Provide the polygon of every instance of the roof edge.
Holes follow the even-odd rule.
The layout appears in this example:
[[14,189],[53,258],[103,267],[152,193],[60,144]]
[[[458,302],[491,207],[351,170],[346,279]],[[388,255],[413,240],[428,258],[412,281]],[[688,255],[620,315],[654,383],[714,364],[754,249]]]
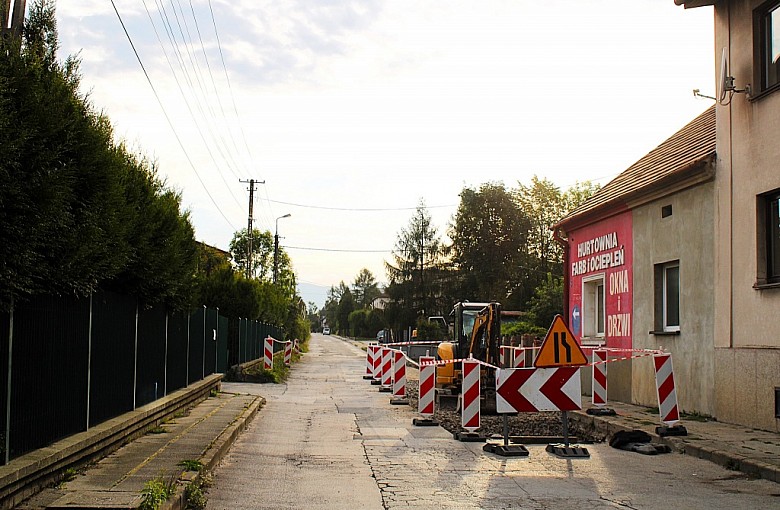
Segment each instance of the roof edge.
[[715,162],[716,154],[713,152],[645,187],[615,198],[586,212],[581,215],[565,218],[552,226],[551,230],[558,230],[571,231],[589,225],[607,218],[633,209],[650,202],[708,181],[713,179],[715,175]]

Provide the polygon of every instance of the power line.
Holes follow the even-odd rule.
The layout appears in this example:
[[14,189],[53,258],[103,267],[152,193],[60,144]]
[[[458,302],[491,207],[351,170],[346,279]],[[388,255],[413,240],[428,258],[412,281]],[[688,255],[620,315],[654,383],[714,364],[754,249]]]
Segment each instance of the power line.
[[313,247],[282,246],[282,248],[288,249],[292,249],[312,251],[334,252],[355,253],[392,253],[392,250],[362,250],[340,249],[319,248]]
[[[325,206],[307,205],[281,201],[273,200],[267,198],[266,200],[269,202],[303,208],[319,209],[324,210],[346,211],[359,212],[378,212],[397,211],[416,210],[418,207],[380,208],[351,208],[331,207]],[[457,204],[453,204],[449,205],[445,205],[425,206],[426,209],[443,208],[447,208],[456,207]]]
[[138,53],[130,35],[121,17],[115,4],[114,0],[110,0],[125,34],[148,82],[159,105],[175,137],[187,160],[210,200],[231,228],[235,231],[237,229],[230,221],[221,209],[214,198],[209,191],[186,150],[164,106]]

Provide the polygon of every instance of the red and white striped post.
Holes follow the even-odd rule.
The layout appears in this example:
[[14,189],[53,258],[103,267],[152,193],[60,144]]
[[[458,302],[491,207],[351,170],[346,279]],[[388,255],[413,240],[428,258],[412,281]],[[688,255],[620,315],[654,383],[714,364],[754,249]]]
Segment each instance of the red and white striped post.
[[526,350],[522,347],[515,347],[513,355],[513,363],[512,368],[525,368]]
[[372,367],[372,379],[371,384],[376,385],[381,384],[381,377],[382,355],[381,346],[375,344],[373,345],[369,345],[369,350],[373,350],[374,353],[372,359],[373,366]]
[[416,426],[436,426],[440,423],[432,419],[435,413],[435,390],[436,372],[435,357],[431,356],[420,356],[418,396],[418,412],[423,418],[413,418],[412,423]]
[[299,345],[299,341],[296,337],[293,342],[293,348],[295,353],[300,353]]
[[461,403],[462,427],[469,432],[473,434],[480,426],[480,364],[472,358],[462,361],[462,396]]
[[392,350],[393,362],[393,395],[391,400],[391,404],[408,404],[408,400],[406,398],[406,359],[404,353],[399,350]]
[[367,380],[369,379],[373,379],[373,367],[375,351],[371,348],[373,344],[368,344],[366,351],[366,369],[364,374],[363,379]]
[[605,349],[594,349],[592,360],[592,404],[598,407],[604,407],[607,403],[607,367],[608,351]]
[[655,369],[657,391],[660,415],[661,422],[669,426],[673,425],[680,420],[675,385],[671,354],[666,353],[662,354],[657,354],[653,356]]
[[285,342],[284,359],[284,363],[287,367],[291,366],[292,346],[292,342],[288,340],[288,341]]
[[271,370],[273,366],[273,345],[274,339],[269,336],[264,339],[264,348],[263,367],[267,370]]
[[392,349],[386,347],[382,347],[382,375],[381,380],[382,382],[379,391],[386,392],[392,391]]

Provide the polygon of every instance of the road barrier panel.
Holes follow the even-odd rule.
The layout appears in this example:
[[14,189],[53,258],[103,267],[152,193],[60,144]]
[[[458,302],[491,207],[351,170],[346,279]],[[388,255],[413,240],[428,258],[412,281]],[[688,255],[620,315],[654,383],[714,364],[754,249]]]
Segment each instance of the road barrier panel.
[[377,344],[373,344],[368,346],[369,350],[373,350],[372,363],[373,363],[372,370],[372,376],[371,385],[381,385],[381,379],[382,371],[381,373],[382,363],[382,347]]
[[418,400],[418,412],[422,417],[413,419],[412,422],[414,426],[436,426],[440,423],[433,419],[435,412],[435,394],[436,366],[432,363],[436,359],[431,356],[420,356]]
[[380,392],[392,392],[392,349],[386,347],[382,347],[381,352],[382,365],[381,372],[381,385],[379,389]]
[[375,350],[371,348],[373,344],[369,344],[366,349],[366,368],[365,373],[363,377],[364,380],[372,380],[374,377],[373,372],[374,358],[375,354]]
[[454,437],[460,441],[483,442],[487,439],[483,435],[475,433],[480,426],[480,398],[481,394],[480,385],[480,361],[470,358],[462,361],[462,378],[461,409],[462,427],[467,432],[455,432]]
[[291,366],[292,350],[292,342],[290,341],[286,341],[285,343],[284,354],[284,362],[285,366],[289,367]]
[[263,368],[266,370],[272,370],[273,366],[273,345],[274,339],[269,336],[264,339],[264,346],[263,353],[264,351],[263,362]]
[[607,401],[607,371],[608,351],[605,349],[594,349],[592,355],[592,403],[594,407],[589,408],[586,413],[590,415],[601,416],[612,416],[616,415],[614,409],[606,407]]
[[676,393],[671,353],[662,353],[653,355],[656,379],[656,384],[659,407],[660,419],[663,425],[656,428],[656,433],[660,436],[683,436],[687,435],[687,431],[683,425],[676,425],[680,420],[678,403]]
[[392,350],[393,362],[393,395],[390,402],[391,404],[396,405],[409,404],[406,393],[406,358],[403,352],[399,350]]

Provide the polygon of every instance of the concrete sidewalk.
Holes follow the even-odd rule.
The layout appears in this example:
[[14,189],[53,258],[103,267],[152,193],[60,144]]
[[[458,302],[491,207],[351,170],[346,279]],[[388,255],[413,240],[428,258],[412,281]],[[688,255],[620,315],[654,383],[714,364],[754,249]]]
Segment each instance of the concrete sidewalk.
[[186,468],[181,466],[182,461],[200,461],[204,470],[210,470],[216,465],[232,444],[238,434],[242,431],[264,403],[261,396],[220,393],[201,402],[186,413],[182,413],[146,435],[126,445],[68,481],[55,488],[47,489],[16,507],[25,510],[44,508],[64,509],[69,508],[87,508],[120,509],[137,508],[141,501],[141,492],[146,482],[156,478],[179,480],[176,494],[164,508],[183,508],[183,493],[185,484],[197,476],[195,472],[186,472]]
[[780,433],[776,433],[752,429],[742,426],[723,423],[717,421],[683,420],[679,423],[687,429],[688,436],[669,436],[661,438],[655,433],[655,429],[660,423],[657,410],[644,407],[615,402],[610,402],[608,406],[616,411],[617,416],[602,416],[596,417],[588,415],[585,410],[570,413],[570,417],[575,420],[587,430],[593,430],[595,436],[609,437],[621,430],[642,430],[650,434],[654,442],[666,444],[674,451],[708,460],[734,471],[740,471],[756,477],[780,483]]

